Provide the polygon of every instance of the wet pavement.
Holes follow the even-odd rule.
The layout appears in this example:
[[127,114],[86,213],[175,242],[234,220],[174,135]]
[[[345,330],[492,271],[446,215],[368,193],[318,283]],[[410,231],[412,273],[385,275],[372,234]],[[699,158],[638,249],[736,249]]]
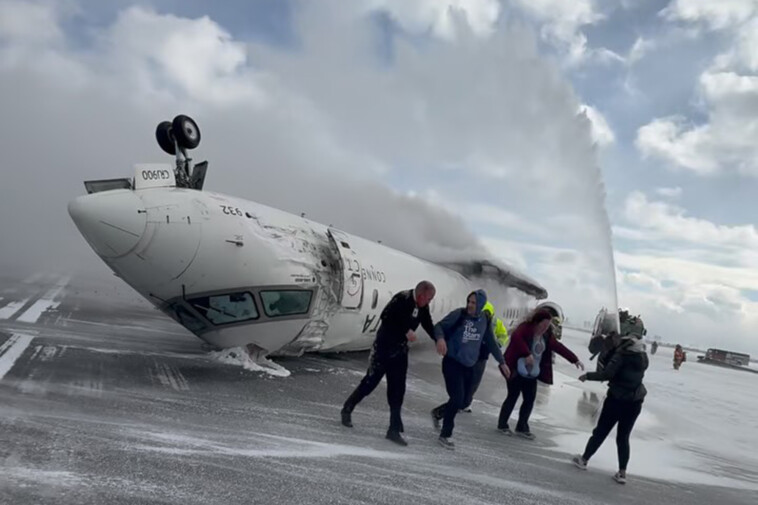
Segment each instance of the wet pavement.
[[[414,349],[403,417],[410,447],[402,448],[384,439],[388,415],[383,384],[355,410],[353,430],[342,427],[338,421],[341,404],[363,375],[368,353],[276,359],[291,374],[285,378],[221,363],[202,349],[201,342],[113,280],[94,283],[52,274],[18,280],[0,277],[0,311],[9,306],[0,322],[0,503],[100,504],[105,503],[227,504],[234,503],[426,503],[625,504],[755,504],[755,491],[633,477],[625,487],[615,484],[607,470],[579,471],[568,463],[570,454],[557,449],[551,438],[561,431],[537,419],[531,424],[539,439],[533,442],[503,436],[495,431],[497,405],[488,400],[500,397],[502,385],[489,376],[472,413],[458,415],[454,452],[438,447],[428,412],[445,399],[438,362],[431,352]],[[591,416],[594,403],[588,393],[575,414]],[[543,391],[541,401],[556,397]]]

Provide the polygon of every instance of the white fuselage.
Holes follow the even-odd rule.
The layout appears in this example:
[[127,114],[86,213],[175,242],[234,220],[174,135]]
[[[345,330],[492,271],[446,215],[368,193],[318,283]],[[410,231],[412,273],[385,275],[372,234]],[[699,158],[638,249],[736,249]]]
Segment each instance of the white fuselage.
[[369,349],[374,338],[382,309],[396,292],[414,287],[419,280],[431,280],[438,290],[431,308],[435,322],[455,308],[463,306],[468,292],[484,287],[499,316],[508,324],[525,313],[536,300],[525,291],[486,279],[468,278],[452,269],[423,260],[388,247],[270,207],[216,193],[173,187],[155,187],[140,189],[113,189],[79,197],[71,202],[68,210],[86,240],[111,269],[144,297],[206,342],[221,347],[253,345],[266,353],[299,353],[309,351],[341,351]]

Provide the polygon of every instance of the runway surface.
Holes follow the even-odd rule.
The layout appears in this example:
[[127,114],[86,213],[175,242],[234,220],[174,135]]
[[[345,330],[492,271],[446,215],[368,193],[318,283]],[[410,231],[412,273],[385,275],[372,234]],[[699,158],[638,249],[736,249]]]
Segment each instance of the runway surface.
[[495,431],[497,400],[505,396],[504,386],[489,375],[473,413],[458,416],[454,452],[438,447],[429,416],[430,409],[445,399],[438,362],[430,352],[414,349],[403,418],[410,446],[402,449],[383,438],[388,418],[383,384],[354,413],[355,429],[346,429],[338,423],[340,405],[364,373],[368,353],[280,359],[275,361],[291,373],[285,378],[220,362],[201,347],[200,341],[141,300],[115,279],[95,282],[57,274],[36,274],[18,279],[8,274],[0,280],[0,503],[112,504],[123,503],[205,504],[256,503],[412,503],[416,505],[449,503],[600,504],[755,504],[758,471],[737,461],[715,462],[737,468],[729,474],[745,487],[726,480],[722,486],[634,476],[634,451],[629,484],[620,487],[611,480],[612,471],[602,465],[583,473],[567,463],[571,453],[554,440],[579,433],[585,442],[599,398],[578,390],[579,404],[571,407],[573,415],[587,418],[573,433],[549,423],[547,405],[561,406],[559,390],[541,391],[533,428],[539,439],[533,442],[506,437]]

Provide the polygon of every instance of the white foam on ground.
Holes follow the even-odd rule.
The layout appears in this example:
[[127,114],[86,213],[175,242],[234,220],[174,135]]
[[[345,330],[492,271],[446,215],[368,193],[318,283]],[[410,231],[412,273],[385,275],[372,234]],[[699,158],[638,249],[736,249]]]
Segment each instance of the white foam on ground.
[[0,381],[7,374],[24,351],[29,345],[33,339],[33,337],[26,335],[13,334],[0,348]]
[[61,486],[69,487],[78,485],[82,483],[82,478],[72,472],[62,471],[42,470],[42,469],[23,467],[2,467],[3,478],[14,481],[20,481],[21,487],[30,484],[40,485],[38,484]]
[[130,349],[119,349],[92,347],[88,346],[68,345],[62,345],[58,347],[61,349],[62,353],[69,349],[73,349],[90,352],[106,354],[123,355],[135,355],[157,357],[191,359],[206,358],[206,354],[193,354],[149,351]]
[[0,319],[7,319],[17,312],[28,302],[30,298],[27,298],[22,300],[10,303],[4,307],[0,308]]
[[[758,430],[758,406],[754,394],[758,379],[756,374],[687,361],[678,372],[672,368],[672,349],[660,348],[655,355],[649,355],[650,363],[644,382],[649,392],[632,434],[629,474],[684,483],[719,485],[745,489],[758,489],[758,455],[755,450]],[[549,389],[535,408],[558,433],[541,433],[537,430],[537,435],[549,436],[558,446],[556,450],[573,454],[582,452],[594,426],[607,390],[607,383],[589,382],[582,383],[575,379],[582,373],[557,357],[555,372],[555,385]],[[615,429],[589,463],[591,468],[613,473],[617,468]],[[589,355],[587,349],[588,335],[564,330],[563,343],[570,347],[593,371],[596,363],[588,361]]]
[[20,322],[35,323],[45,311],[56,308],[61,303],[55,299],[58,297],[70,280],[70,276],[62,278],[36,302],[16,319]]
[[209,353],[211,358],[224,364],[242,366],[244,369],[256,372],[261,372],[278,377],[289,377],[290,371],[278,364],[266,358],[261,358],[256,361],[251,358],[244,348],[240,347],[237,347]]
[[226,443],[219,440],[212,440],[179,433],[155,432],[133,432],[140,437],[152,439],[161,445],[142,443],[133,447],[139,450],[179,455],[213,455],[254,458],[330,458],[344,456],[356,456],[383,459],[412,459],[417,456],[402,453],[378,450],[362,447],[340,444],[330,444],[297,438],[255,433],[249,433],[249,439],[257,442],[242,440],[235,444]]

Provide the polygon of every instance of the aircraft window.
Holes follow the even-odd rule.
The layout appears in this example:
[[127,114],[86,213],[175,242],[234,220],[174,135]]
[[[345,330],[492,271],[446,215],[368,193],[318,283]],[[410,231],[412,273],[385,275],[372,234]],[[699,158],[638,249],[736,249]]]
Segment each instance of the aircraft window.
[[189,303],[215,325],[220,325],[258,319],[259,315],[252,293],[248,292],[237,292],[210,296],[200,297],[189,300]]
[[371,308],[374,309],[377,307],[378,301],[378,290],[374,289],[373,292],[372,303]]
[[179,323],[186,328],[191,331],[198,331],[204,329],[205,325],[194,315],[190,312],[184,307],[180,305],[175,305],[173,308]]
[[261,291],[260,293],[264,310],[267,316],[271,317],[304,314],[308,313],[312,296],[312,292],[308,290],[277,290],[275,291]]

